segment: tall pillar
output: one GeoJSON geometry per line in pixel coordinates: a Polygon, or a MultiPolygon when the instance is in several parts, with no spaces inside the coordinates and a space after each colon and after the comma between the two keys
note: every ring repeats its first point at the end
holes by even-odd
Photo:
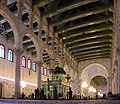
{"type": "MultiPolygon", "coordinates": [[[[51,63],[50,67],[53,71],[55,68],[55,60],[53,59],[51,59],[50,62],[51,63]]],[[[53,92],[54,88],[53,87],[54,87],[53,83],[54,79],[53,76],[53,72],[52,74],[52,99],[53,97],[53,92]]]]}
{"type": "Polygon", "coordinates": [[[113,77],[109,76],[111,77],[108,77],[108,92],[112,92],[112,81],[113,77]]]}
{"type": "Polygon", "coordinates": [[[114,0],[114,15],[115,27],[114,25],[115,29],[116,43],[117,49],[117,53],[116,58],[117,62],[118,66],[117,64],[117,70],[116,68],[117,71],[116,76],[117,74],[117,79],[116,83],[118,84],[117,87],[118,90],[117,93],[120,93],[120,0],[114,0]]]}
{"type": "Polygon", "coordinates": [[[15,70],[15,96],[16,98],[20,98],[21,94],[20,93],[20,74],[21,76],[20,71],[21,73],[20,69],[21,65],[20,64],[21,58],[20,60],[21,54],[24,52],[20,49],[15,48],[14,51],[14,52],[16,56],[15,70]]]}
{"type": "Polygon", "coordinates": [[[117,86],[118,84],[117,88],[117,90],[118,88],[117,93],[120,93],[120,49],[117,49],[117,65],[118,63],[117,68],[117,86]]]}
{"type": "Polygon", "coordinates": [[[39,88],[40,89],[42,85],[41,72],[42,62],[38,61],[37,62],[37,70],[38,68],[37,72],[38,70],[37,81],[37,88],[39,88]]]}
{"type": "Polygon", "coordinates": [[[22,4],[21,0],[19,0],[17,1],[18,13],[18,19],[22,21],[22,4]]]}

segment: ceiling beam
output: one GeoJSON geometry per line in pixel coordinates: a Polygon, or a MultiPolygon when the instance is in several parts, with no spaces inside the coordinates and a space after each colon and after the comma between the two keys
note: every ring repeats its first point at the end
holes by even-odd
{"type": "Polygon", "coordinates": [[[32,48],[28,48],[27,51],[28,52],[32,53],[32,52],[36,50],[36,47],[30,47],[32,48]]]}
{"type": "Polygon", "coordinates": [[[26,50],[27,49],[35,47],[34,43],[33,45],[26,46],[26,50]]]}
{"type": "Polygon", "coordinates": [[[112,43],[108,41],[109,42],[103,42],[94,44],[88,45],[79,46],[74,48],[69,49],[70,52],[73,53],[71,52],[76,52],[84,50],[92,49],[99,48],[107,46],[111,46],[112,44],[112,43]]]}
{"type": "Polygon", "coordinates": [[[24,43],[32,42],[31,39],[26,39],[28,40],[25,40],[21,43],[26,44],[24,43]]]}
{"type": "Polygon", "coordinates": [[[79,28],[83,27],[88,26],[94,25],[102,23],[109,21],[112,17],[113,16],[110,16],[106,17],[108,16],[102,18],[102,16],[100,19],[96,19],[94,22],[94,19],[86,22],[81,23],[81,22],[78,23],[72,26],[70,26],[64,27],[60,29],[56,32],[54,32],[59,34],[62,33],[73,30],[79,28]]]}
{"type": "Polygon", "coordinates": [[[78,0],[80,1],[76,1],[65,5],[63,5],[60,7],[54,8],[54,10],[50,11],[47,12],[42,15],[46,17],[49,18],[47,17],[52,17],[53,16],[61,13],[67,11],[78,7],[86,4],[98,1],[100,0],[78,0]]]}
{"type": "Polygon", "coordinates": [[[67,44],[66,47],[66,48],[73,47],[79,45],[83,46],[81,45],[87,45],[91,44],[95,43],[93,44],[106,41],[110,40],[111,42],[112,38],[109,36],[105,36],[107,37],[102,37],[95,39],[90,39],[82,41],[76,42],[71,44],[67,44]]]}
{"type": "MultiPolygon", "coordinates": [[[[103,13],[104,12],[108,10],[110,10],[108,9],[113,7],[113,5],[108,5],[110,6],[106,6],[101,8],[94,9],[96,8],[89,10],[79,13],[72,15],[71,15],[68,17],[61,18],[58,20],[54,21],[50,23],[51,26],[55,26],[60,25],[67,22],[75,20],[81,18],[95,14],[103,13]],[[94,12],[93,13],[93,11],[94,11],[94,12]]],[[[63,29],[60,30],[63,31],[63,29]]]]}
{"type": "Polygon", "coordinates": [[[98,26],[97,26],[83,30],[84,29],[75,30],[77,31],[72,31],[68,33],[59,34],[61,35],[60,38],[69,38],[77,36],[84,33],[86,34],[91,33],[102,31],[113,27],[113,24],[111,23],[107,24],[101,24],[98,26]]]}
{"type": "Polygon", "coordinates": [[[85,50],[77,51],[72,53],[72,55],[75,55],[73,56],[78,55],[84,53],[97,52],[103,50],[101,51],[106,50],[110,49],[109,50],[112,48],[109,46],[103,46],[96,48],[92,48],[85,50]]]}
{"type": "MultiPolygon", "coordinates": [[[[88,44],[89,43],[85,44],[87,43],[73,45],[73,46],[68,47],[66,48],[72,49],[80,47],[93,47],[97,45],[105,42],[105,43],[109,42],[108,43],[112,43],[112,41],[108,39],[102,41],[98,41],[92,42],[88,44]]],[[[110,45],[111,45],[112,44],[110,44],[110,45]]]]}
{"type": "Polygon", "coordinates": [[[100,54],[109,53],[110,55],[111,51],[109,50],[102,50],[104,51],[100,50],[98,51],[86,53],[82,53],[74,56],[75,58],[76,59],[82,57],[90,56],[95,55],[99,54],[98,55],[100,54]]]}
{"type": "Polygon", "coordinates": [[[41,7],[50,3],[51,2],[56,1],[54,0],[36,0],[35,4],[37,7],[41,7]]]}
{"type": "Polygon", "coordinates": [[[109,51],[103,51],[101,52],[93,52],[89,54],[82,54],[73,58],[75,58],[77,60],[81,58],[87,58],[99,56],[106,55],[111,55],[111,52],[109,51]]]}
{"type": "Polygon", "coordinates": [[[81,34],[78,36],[67,39],[66,39],[62,42],[65,44],[69,44],[75,42],[84,40],[88,39],[97,38],[109,35],[113,32],[110,30],[108,31],[104,31],[90,34],[81,34]]]}
{"type": "Polygon", "coordinates": [[[94,57],[99,56],[110,55],[112,53],[110,52],[104,52],[102,53],[90,54],[85,55],[77,57],[76,60],[82,59],[85,58],[94,57]]]}
{"type": "Polygon", "coordinates": [[[110,55],[103,55],[101,56],[91,57],[79,59],[76,61],[79,62],[90,60],[97,59],[110,58],[110,55]]]}

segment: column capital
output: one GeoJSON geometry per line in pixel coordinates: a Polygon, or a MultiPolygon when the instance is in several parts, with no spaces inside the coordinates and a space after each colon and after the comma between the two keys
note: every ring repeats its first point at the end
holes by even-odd
{"type": "Polygon", "coordinates": [[[21,49],[14,48],[16,49],[13,50],[16,56],[20,55],[19,56],[23,53],[23,50],[21,49]]]}
{"type": "Polygon", "coordinates": [[[36,63],[38,67],[42,66],[43,62],[42,64],[42,61],[36,61],[36,63]]]}
{"type": "Polygon", "coordinates": [[[120,56],[120,48],[117,48],[116,51],[117,55],[120,56]]]}
{"type": "Polygon", "coordinates": [[[23,5],[21,0],[17,0],[17,6],[22,6],[23,5]]]}
{"type": "Polygon", "coordinates": [[[112,82],[113,76],[109,76],[108,79],[109,80],[111,80],[112,82]]]}

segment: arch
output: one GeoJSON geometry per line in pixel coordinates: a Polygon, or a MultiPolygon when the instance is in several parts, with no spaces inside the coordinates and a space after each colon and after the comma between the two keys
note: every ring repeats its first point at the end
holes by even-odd
{"type": "Polygon", "coordinates": [[[86,83],[90,84],[91,79],[96,76],[102,76],[106,78],[106,80],[108,76],[108,72],[106,68],[102,65],[97,63],[95,63],[88,65],[82,72],[81,74],[81,78],[82,80],[88,82],[86,83]]]}
{"type": "Polygon", "coordinates": [[[23,32],[20,34],[23,34],[22,38],[21,38],[22,40],[25,35],[29,37],[31,39],[35,46],[37,54],[37,60],[40,60],[41,59],[40,48],[42,45],[40,44],[42,44],[40,40],[38,40],[38,38],[34,33],[33,31],[32,31],[27,28],[25,28],[23,32]],[[41,45],[41,46],[40,47],[40,45],[41,45]]]}
{"type": "Polygon", "coordinates": [[[1,15],[7,20],[11,27],[13,31],[14,35],[15,42],[15,46],[19,45],[17,44],[19,40],[19,37],[18,32],[19,34],[17,24],[19,22],[17,22],[15,17],[14,16],[9,10],[7,7],[1,4],[0,5],[0,15],[1,15]]]}
{"type": "Polygon", "coordinates": [[[101,92],[99,93],[106,94],[107,94],[108,91],[107,80],[104,76],[98,75],[100,76],[95,76],[91,79],[90,84],[90,86],[95,87],[93,88],[98,89],[96,90],[101,92]]]}

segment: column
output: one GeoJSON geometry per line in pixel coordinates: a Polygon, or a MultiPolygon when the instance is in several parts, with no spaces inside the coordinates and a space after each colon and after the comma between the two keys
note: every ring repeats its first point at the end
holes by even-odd
{"type": "MultiPolygon", "coordinates": [[[[51,63],[50,67],[53,71],[55,68],[55,60],[53,59],[51,59],[50,62],[51,63]]],[[[53,86],[54,82],[53,84],[54,79],[53,76],[53,72],[52,75],[52,99],[53,97],[53,92],[54,88],[53,90],[54,84],[53,86]]]]}
{"type": "Polygon", "coordinates": [[[41,72],[42,62],[38,61],[36,62],[37,64],[38,73],[37,78],[37,88],[39,88],[40,89],[42,85],[41,72]]]}
{"type": "Polygon", "coordinates": [[[20,77],[21,73],[20,75],[21,70],[20,72],[21,65],[20,64],[21,58],[20,60],[21,54],[24,52],[20,49],[15,48],[14,50],[15,56],[16,54],[16,58],[15,61],[16,59],[15,68],[15,96],[16,98],[20,98],[21,94],[20,93],[20,77]]]}
{"type": "Polygon", "coordinates": [[[21,0],[19,0],[17,1],[18,13],[18,19],[22,21],[22,5],[21,0]]]}
{"type": "Polygon", "coordinates": [[[112,81],[113,77],[109,76],[111,77],[108,77],[108,92],[112,92],[112,81]]]}
{"type": "Polygon", "coordinates": [[[117,93],[120,93],[120,0],[114,0],[114,12],[115,10],[114,14],[115,26],[114,25],[115,29],[115,35],[117,50],[117,56],[116,54],[117,64],[118,64],[117,67],[117,74],[116,72],[117,76],[117,79],[116,84],[118,84],[117,87],[118,91],[117,89],[117,93]]]}
{"type": "Polygon", "coordinates": [[[33,12],[31,10],[29,13],[29,27],[32,31],[33,29],[33,12]]]}
{"type": "Polygon", "coordinates": [[[120,49],[117,49],[117,81],[116,82],[118,86],[117,87],[118,91],[117,89],[117,92],[120,93],[120,49]]]}
{"type": "Polygon", "coordinates": [[[41,40],[42,38],[42,28],[41,30],[42,26],[42,24],[39,20],[38,32],[38,36],[41,40]]]}

